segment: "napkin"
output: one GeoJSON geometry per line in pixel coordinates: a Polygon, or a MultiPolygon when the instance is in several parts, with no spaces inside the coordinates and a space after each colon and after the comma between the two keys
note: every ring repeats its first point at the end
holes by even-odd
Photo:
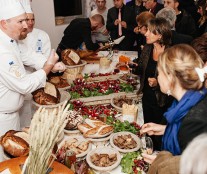
{"type": "Polygon", "coordinates": [[[8,169],[3,170],[5,171],[0,172],[0,174],[11,174],[10,170],[8,169]]]}

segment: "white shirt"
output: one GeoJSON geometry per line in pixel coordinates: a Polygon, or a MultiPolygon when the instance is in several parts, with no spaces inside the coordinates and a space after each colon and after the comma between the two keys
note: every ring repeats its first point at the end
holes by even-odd
{"type": "Polygon", "coordinates": [[[0,29],[0,57],[1,61],[0,66],[0,113],[9,113],[16,112],[22,106],[24,99],[24,95],[32,92],[37,89],[45,86],[46,79],[46,75],[45,71],[41,69],[46,61],[46,59],[42,56],[38,57],[36,53],[34,54],[25,48],[25,50],[20,52],[17,42],[13,40],[0,29]],[[31,74],[26,74],[25,70],[24,65],[31,66],[37,70],[37,71],[31,74]]]}
{"type": "Polygon", "coordinates": [[[41,53],[43,55],[47,58],[49,57],[51,50],[51,44],[50,39],[48,35],[45,31],[38,29],[35,28],[31,31],[33,32],[28,33],[27,37],[23,40],[23,41],[25,45],[26,43],[27,47],[31,47],[33,51],[38,52],[36,53],[41,53]]]}
{"type": "Polygon", "coordinates": [[[94,36],[96,41],[108,42],[106,41],[108,41],[108,37],[110,36],[104,35],[103,36],[102,32],[105,31],[106,27],[107,16],[108,10],[107,8],[103,13],[99,13],[97,9],[93,9],[95,10],[91,11],[91,16],[96,15],[94,14],[99,14],[103,16],[105,23],[105,25],[97,30],[97,32],[92,33],[94,36]]]}

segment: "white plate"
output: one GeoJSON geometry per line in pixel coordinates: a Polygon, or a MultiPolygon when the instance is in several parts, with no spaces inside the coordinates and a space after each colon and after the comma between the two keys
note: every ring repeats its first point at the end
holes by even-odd
{"type": "Polygon", "coordinates": [[[100,147],[102,148],[97,148],[89,152],[86,157],[86,160],[90,167],[98,171],[110,171],[117,167],[120,164],[121,160],[121,156],[117,149],[106,147],[100,147]],[[117,160],[113,165],[106,167],[101,167],[97,166],[92,163],[90,158],[91,156],[92,155],[96,153],[99,154],[116,154],[117,156],[117,160]]]}
{"type": "Polygon", "coordinates": [[[115,133],[111,136],[110,141],[111,146],[118,150],[120,152],[125,153],[137,151],[139,148],[140,150],[141,145],[141,141],[139,137],[134,134],[130,132],[122,131],[124,132],[119,132],[115,133]],[[133,139],[137,142],[137,146],[135,148],[131,149],[122,149],[120,148],[115,145],[113,140],[117,137],[123,135],[129,135],[129,134],[131,135],[133,139]]]}
{"type": "MultiPolygon", "coordinates": [[[[58,149],[60,149],[65,143],[66,142],[70,142],[71,139],[75,138],[79,141],[78,142],[82,143],[80,142],[87,142],[88,140],[84,138],[84,137],[80,135],[81,136],[76,135],[78,136],[65,136],[63,140],[58,144],[58,149]]],[[[76,155],[77,158],[85,156],[91,149],[92,147],[91,143],[88,144],[88,149],[85,151],[81,153],[76,155]]]]}
{"type": "Polygon", "coordinates": [[[87,138],[87,140],[90,140],[94,146],[95,145],[96,147],[101,146],[106,146],[110,143],[109,142],[111,135],[109,135],[109,136],[101,138],[87,138]]]}
{"type": "Polygon", "coordinates": [[[64,133],[70,135],[76,135],[81,134],[79,130],[78,129],[74,130],[70,130],[64,129],[64,133]]]}

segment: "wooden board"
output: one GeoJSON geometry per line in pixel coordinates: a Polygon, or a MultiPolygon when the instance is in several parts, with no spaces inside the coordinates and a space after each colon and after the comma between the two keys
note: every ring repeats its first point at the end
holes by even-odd
{"type": "MultiPolygon", "coordinates": [[[[15,158],[8,160],[5,161],[0,163],[0,172],[4,171],[6,169],[10,169],[8,170],[12,173],[10,174],[21,174],[21,167],[24,163],[26,159],[26,157],[17,157],[19,158],[15,158]]],[[[59,163],[55,161],[54,161],[51,167],[51,172],[48,173],[51,174],[73,174],[75,173],[68,168],[60,163],[59,163]]]]}

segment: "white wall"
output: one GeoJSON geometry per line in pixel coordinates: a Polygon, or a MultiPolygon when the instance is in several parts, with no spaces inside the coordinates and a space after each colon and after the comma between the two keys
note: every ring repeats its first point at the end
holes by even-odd
{"type": "Polygon", "coordinates": [[[36,24],[35,22],[35,27],[41,29],[45,31],[49,34],[51,41],[52,45],[53,46],[51,47],[56,49],[63,35],[63,32],[65,28],[66,28],[68,24],[56,26],[55,24],[55,20],[54,15],[55,17],[54,11],[53,0],[33,0],[32,3],[33,13],[34,11],[35,16],[36,24]]]}
{"type": "MultiPolygon", "coordinates": [[[[56,49],[63,35],[64,28],[65,29],[68,25],[69,24],[65,24],[56,26],[55,23],[55,18],[53,0],[32,0],[32,5],[33,11],[35,15],[35,19],[36,23],[35,22],[35,27],[41,29],[45,31],[49,34],[51,41],[52,45],[53,46],[51,47],[56,49]]],[[[89,3],[91,0],[83,0],[81,0],[85,2],[84,4],[85,8],[87,8],[84,13],[86,15],[88,11],[89,5],[89,3]]],[[[113,6],[113,0],[107,0],[107,7],[109,7],[109,8],[113,6]]]]}

